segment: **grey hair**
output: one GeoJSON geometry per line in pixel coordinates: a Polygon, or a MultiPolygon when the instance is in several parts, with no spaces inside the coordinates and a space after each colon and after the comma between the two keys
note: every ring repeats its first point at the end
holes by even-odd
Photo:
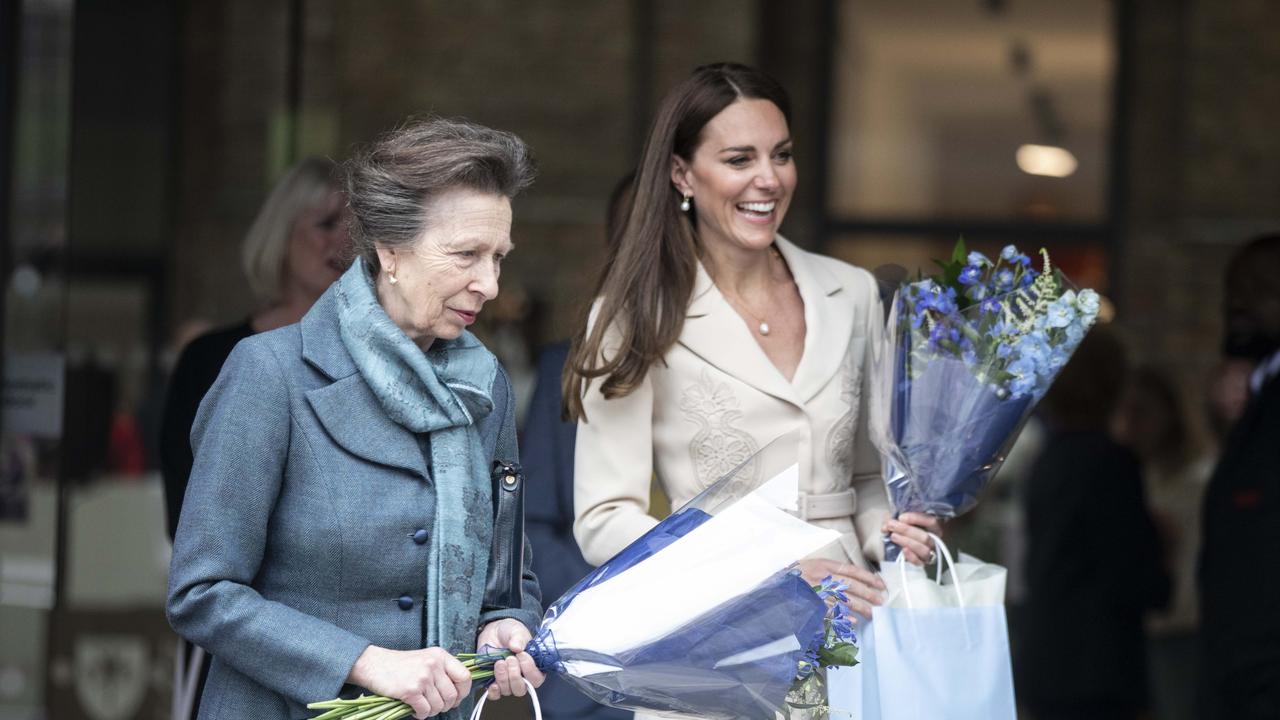
{"type": "Polygon", "coordinates": [[[321,207],[330,194],[340,189],[336,163],[328,159],[319,157],[307,157],[292,166],[276,184],[262,206],[243,240],[241,251],[243,269],[252,289],[261,303],[269,306],[280,301],[290,238],[298,217],[311,208],[321,207]]]}
{"type": "Polygon", "coordinates": [[[536,172],[530,148],[516,135],[459,119],[430,117],[413,119],[357,152],[346,164],[346,186],[350,217],[350,234],[355,253],[362,258],[372,274],[381,269],[375,246],[402,247],[416,243],[429,222],[433,200],[445,192],[461,188],[512,198],[531,184],[536,172]]]}

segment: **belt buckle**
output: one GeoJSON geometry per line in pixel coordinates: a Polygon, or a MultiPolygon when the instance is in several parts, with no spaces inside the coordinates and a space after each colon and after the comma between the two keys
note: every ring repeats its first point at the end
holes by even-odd
{"type": "Polygon", "coordinates": [[[809,499],[810,495],[807,491],[799,490],[797,497],[797,511],[796,516],[800,519],[807,522],[809,521],[809,499]]]}

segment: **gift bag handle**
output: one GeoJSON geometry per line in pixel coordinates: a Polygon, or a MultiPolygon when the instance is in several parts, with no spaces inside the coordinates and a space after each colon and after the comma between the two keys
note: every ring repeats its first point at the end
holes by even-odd
{"type": "MultiPolygon", "coordinates": [[[[936,582],[941,586],[942,574],[942,565],[944,558],[946,563],[951,569],[954,586],[958,601],[958,607],[965,608],[965,601],[958,573],[953,559],[946,544],[939,536],[931,532],[927,534],[934,540],[935,546],[938,551],[937,566],[937,575],[936,582]]],[[[914,607],[910,594],[909,585],[907,581],[904,553],[900,553],[897,560],[903,592],[908,608],[914,607]]]]}
{"type": "MultiPolygon", "coordinates": [[[[526,679],[522,678],[528,690],[530,699],[532,703],[534,712],[534,720],[542,720],[542,716],[540,704],[536,688],[526,679]]],[[[475,706],[469,720],[479,720],[484,706],[488,697],[488,693],[484,691],[481,695],[475,706]]]]}
{"type": "MultiPolygon", "coordinates": [[[[940,537],[933,533],[928,533],[933,540],[939,555],[936,583],[941,585],[942,575],[942,564],[943,558],[951,569],[953,581],[958,603],[958,607],[962,609],[966,607],[963,592],[954,560],[947,546],[940,537]]],[[[914,609],[906,574],[904,554],[900,554],[897,560],[902,584],[903,594],[906,599],[908,609],[914,609]]],[[[969,630],[968,621],[962,617],[961,622],[965,635],[967,647],[972,647],[974,643],[972,635],[969,630]]],[[[916,634],[917,642],[920,642],[920,631],[916,624],[914,615],[911,615],[911,624],[916,634]]]]}

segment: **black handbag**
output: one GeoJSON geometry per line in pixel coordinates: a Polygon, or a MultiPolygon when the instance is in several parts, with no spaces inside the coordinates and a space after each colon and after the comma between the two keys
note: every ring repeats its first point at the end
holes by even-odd
{"type": "Polygon", "coordinates": [[[492,551],[487,575],[484,605],[486,609],[501,608],[521,608],[523,598],[522,587],[524,571],[524,477],[520,465],[511,461],[495,460],[491,472],[494,524],[492,551]]]}

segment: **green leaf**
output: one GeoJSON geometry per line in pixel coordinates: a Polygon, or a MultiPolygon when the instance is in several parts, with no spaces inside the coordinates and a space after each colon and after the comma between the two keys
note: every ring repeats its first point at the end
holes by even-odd
{"type": "Polygon", "coordinates": [[[824,647],[820,649],[818,658],[821,665],[826,666],[853,666],[857,664],[858,647],[851,643],[843,642],[830,647],[824,647]]]}

